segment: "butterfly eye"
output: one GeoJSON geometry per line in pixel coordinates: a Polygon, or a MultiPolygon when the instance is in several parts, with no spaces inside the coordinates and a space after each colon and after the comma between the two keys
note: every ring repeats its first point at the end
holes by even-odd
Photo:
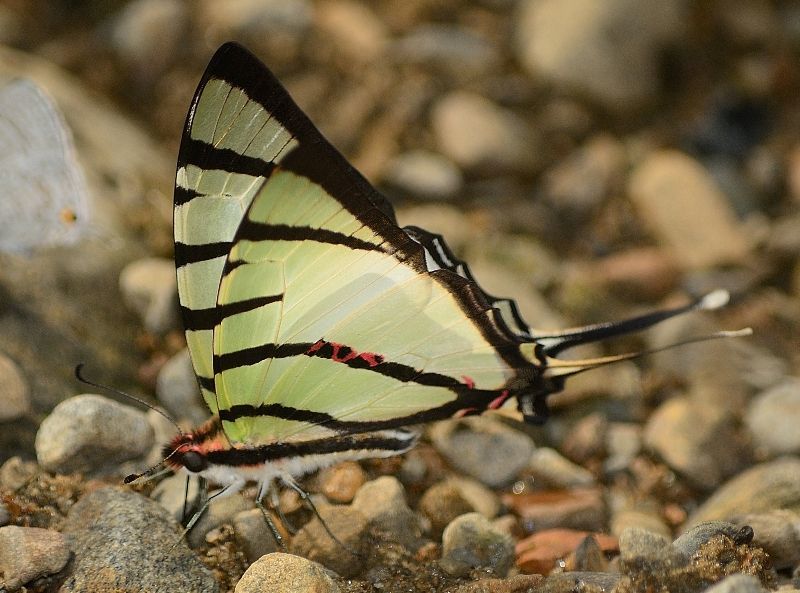
{"type": "Polygon", "coordinates": [[[193,473],[198,473],[206,469],[207,463],[204,457],[197,453],[192,451],[188,451],[182,457],[182,463],[187,470],[193,473]]]}

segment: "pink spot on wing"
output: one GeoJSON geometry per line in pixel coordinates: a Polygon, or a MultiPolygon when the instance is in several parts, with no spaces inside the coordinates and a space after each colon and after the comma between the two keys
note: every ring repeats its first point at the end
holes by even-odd
{"type": "Polygon", "coordinates": [[[312,354],[316,352],[322,348],[322,347],[326,342],[323,340],[319,340],[313,344],[307,351],[306,354],[312,354]]]}
{"type": "Polygon", "coordinates": [[[461,376],[464,381],[464,382],[469,389],[474,389],[475,385],[474,381],[471,377],[467,376],[461,376]]]}
{"type": "Polygon", "coordinates": [[[316,355],[322,357],[327,357],[336,362],[346,363],[357,359],[366,362],[369,367],[374,367],[380,364],[384,361],[384,357],[380,354],[369,352],[359,352],[344,344],[324,340],[320,339],[309,348],[306,352],[307,355],[316,355]],[[327,346],[330,347],[330,354],[322,349],[327,346]]]}
{"type": "Polygon", "coordinates": [[[488,404],[488,408],[493,410],[498,408],[503,405],[504,402],[508,399],[509,395],[509,390],[503,390],[499,396],[493,400],[488,404]]]}

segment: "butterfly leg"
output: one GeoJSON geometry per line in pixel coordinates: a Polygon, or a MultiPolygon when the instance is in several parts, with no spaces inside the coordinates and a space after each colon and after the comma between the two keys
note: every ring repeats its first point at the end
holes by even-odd
{"type": "Polygon", "coordinates": [[[359,553],[351,549],[339,540],[337,536],[332,532],[320,514],[309,494],[304,490],[288,475],[283,475],[279,478],[286,486],[297,492],[303,502],[314,514],[319,520],[329,537],[350,554],[354,556],[359,556],[359,553]]]}

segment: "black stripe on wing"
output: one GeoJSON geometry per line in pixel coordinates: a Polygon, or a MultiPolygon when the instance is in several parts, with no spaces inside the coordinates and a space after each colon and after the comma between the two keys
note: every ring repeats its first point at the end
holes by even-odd
{"type": "Polygon", "coordinates": [[[223,256],[227,256],[231,247],[231,242],[227,241],[201,244],[187,244],[176,241],[174,244],[176,269],[188,264],[214,259],[223,256]]]}
{"type": "Polygon", "coordinates": [[[321,228],[314,228],[306,226],[294,226],[282,224],[272,224],[255,222],[246,217],[236,234],[236,240],[263,241],[312,241],[346,246],[355,250],[381,251],[380,246],[357,238],[352,236],[321,228]]]}
{"type": "Polygon", "coordinates": [[[185,323],[185,330],[205,330],[212,329],[223,319],[229,316],[254,310],[266,305],[282,300],[283,294],[252,298],[204,309],[191,309],[181,305],[181,310],[185,323]]]}
{"type": "Polygon", "coordinates": [[[204,170],[221,170],[231,173],[243,174],[254,177],[267,177],[274,168],[274,163],[255,157],[247,156],[228,148],[219,148],[202,140],[194,139],[187,135],[183,138],[180,151],[181,159],[179,166],[194,165],[204,170]]]}

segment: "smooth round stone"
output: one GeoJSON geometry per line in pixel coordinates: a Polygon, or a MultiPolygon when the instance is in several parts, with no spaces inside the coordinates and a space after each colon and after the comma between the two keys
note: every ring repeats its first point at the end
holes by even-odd
{"type": "Polygon", "coordinates": [[[122,271],[119,279],[120,289],[125,303],[139,316],[147,330],[154,333],[162,333],[179,327],[177,300],[177,282],[174,261],[164,258],[146,258],[129,263],[122,271]]]}
{"type": "Polygon", "coordinates": [[[460,490],[452,481],[446,480],[433,485],[424,493],[419,502],[418,509],[431,521],[432,537],[440,536],[445,527],[457,517],[476,510],[469,503],[462,495],[460,490]]]}
{"type": "Polygon", "coordinates": [[[237,514],[253,507],[253,502],[240,494],[236,493],[212,499],[203,514],[186,536],[188,543],[192,548],[196,548],[203,544],[208,533],[226,523],[230,523],[237,514]]]}
{"type": "Polygon", "coordinates": [[[0,352],[0,398],[3,402],[0,408],[0,422],[11,421],[22,417],[30,411],[31,407],[29,386],[21,371],[15,362],[0,352]]]}
{"type": "Polygon", "coordinates": [[[187,347],[171,357],[161,368],[156,379],[156,396],[173,417],[189,419],[193,424],[198,425],[208,418],[209,412],[202,399],[188,349],[187,347]]]}
{"type": "Polygon", "coordinates": [[[374,480],[367,482],[358,490],[351,505],[353,509],[359,512],[366,518],[369,525],[380,530],[389,538],[412,550],[419,548],[421,544],[422,530],[419,518],[407,505],[403,488],[399,481],[395,478],[390,476],[384,476],[374,480]]]}
{"type": "Polygon", "coordinates": [[[184,508],[193,508],[200,496],[199,480],[195,477],[190,479],[187,487],[187,476],[182,472],[170,476],[160,481],[153,490],[149,497],[155,500],[170,513],[176,521],[183,521],[184,508]]]}
{"type": "Polygon", "coordinates": [[[355,495],[358,490],[366,481],[366,476],[363,469],[357,462],[344,462],[339,464],[323,469],[318,476],[318,481],[320,485],[320,491],[330,502],[344,504],[352,502],[355,495]]]}
{"type": "Polygon", "coordinates": [[[348,506],[323,505],[318,507],[319,517],[315,517],[300,530],[292,540],[291,547],[292,552],[319,563],[344,577],[352,577],[362,571],[367,550],[365,538],[369,523],[362,513],[348,506]],[[338,541],[334,540],[328,532],[328,529],[335,535],[338,541]]]}
{"type": "Polygon", "coordinates": [[[125,5],[119,12],[111,25],[111,33],[109,37],[112,46],[123,60],[141,72],[154,76],[163,69],[176,54],[189,24],[190,12],[187,6],[178,0],[135,0],[125,5]]]}
{"type": "Polygon", "coordinates": [[[0,528],[0,573],[3,577],[4,590],[12,591],[38,578],[57,573],[63,569],[70,557],[70,551],[65,537],[57,531],[31,527],[21,527],[8,525],[0,528]]]}
{"type": "Polygon", "coordinates": [[[504,577],[514,563],[514,545],[511,537],[495,529],[485,517],[479,513],[468,513],[457,518],[448,525],[442,536],[442,556],[440,564],[444,570],[455,576],[465,576],[474,568],[482,567],[491,569],[494,574],[504,577]]]}
{"type": "Polygon", "coordinates": [[[525,434],[488,417],[473,417],[461,420],[440,422],[430,427],[429,434],[434,445],[448,460],[454,467],[490,487],[500,487],[511,483],[527,464],[534,449],[533,441],[525,434]]]}
{"type": "Polygon", "coordinates": [[[635,527],[630,527],[623,530],[619,536],[619,547],[621,559],[624,561],[630,562],[640,558],[650,559],[659,557],[663,555],[665,550],[670,545],[670,540],[661,534],[635,527]]]}
{"type": "Polygon", "coordinates": [[[754,398],[746,414],[745,421],[753,437],[754,445],[772,456],[785,454],[800,453],[800,398],[800,380],[793,378],[771,388],[754,398]]]}
{"type": "Polygon", "coordinates": [[[742,463],[743,455],[737,437],[733,418],[723,410],[682,397],[676,397],[665,402],[650,416],[644,431],[644,443],[654,451],[672,468],[701,488],[710,489],[716,486],[725,478],[735,472],[742,463]]]}
{"type": "Polygon", "coordinates": [[[469,169],[483,169],[526,170],[535,166],[537,158],[537,139],[524,120],[482,96],[468,91],[454,91],[444,96],[433,108],[431,116],[433,130],[442,153],[462,168],[469,169]]]}
{"type": "Polygon", "coordinates": [[[779,570],[794,567],[800,565],[800,514],[793,511],[779,509],[768,512],[749,514],[733,519],[733,523],[741,527],[748,526],[754,530],[753,545],[763,548],[769,555],[774,567],[779,570]]]}
{"type": "Polygon", "coordinates": [[[253,563],[266,554],[279,551],[278,544],[267,523],[261,510],[254,508],[237,513],[233,519],[233,527],[236,540],[243,550],[249,562],[253,563]]]}
{"type": "Polygon", "coordinates": [[[624,509],[615,511],[610,521],[611,531],[612,534],[620,534],[627,529],[632,528],[642,529],[669,539],[672,533],[669,528],[658,514],[654,512],[648,512],[644,510],[628,509],[624,509]]]}
{"type": "Polygon", "coordinates": [[[484,74],[499,63],[500,57],[495,45],[491,44],[464,28],[447,24],[423,24],[416,27],[393,45],[393,49],[399,59],[404,62],[417,63],[444,70],[449,74],[462,78],[470,78],[484,74]]]}
{"type": "Polygon", "coordinates": [[[181,528],[168,512],[155,502],[127,489],[106,487],[85,495],[70,509],[62,531],[69,539],[74,558],[70,574],[62,587],[64,591],[188,591],[202,593],[215,593],[219,590],[210,572],[180,537],[181,528]]]}
{"type": "Polygon", "coordinates": [[[534,477],[542,480],[551,487],[568,489],[595,485],[595,478],[588,470],[568,460],[554,449],[545,447],[539,447],[534,450],[531,456],[528,467],[534,477]]]}
{"type": "Polygon", "coordinates": [[[136,409],[98,395],[84,393],[61,402],[41,424],[36,436],[35,445],[39,465],[47,471],[64,474],[75,472],[98,472],[113,471],[121,462],[140,457],[152,446],[154,439],[153,429],[147,421],[146,414],[136,409]]]}
{"type": "Polygon", "coordinates": [[[421,150],[415,150],[396,156],[389,164],[384,179],[388,183],[411,196],[434,199],[447,199],[452,197],[463,187],[463,177],[460,170],[449,160],[438,154],[421,150]]]}
{"type": "Polygon", "coordinates": [[[718,488],[689,518],[686,524],[687,528],[702,522],[736,517],[749,513],[760,513],[778,509],[786,509],[800,513],[800,460],[796,457],[786,457],[756,465],[742,472],[718,488]]]}
{"type": "Polygon", "coordinates": [[[287,553],[275,552],[264,556],[252,564],[242,576],[234,589],[234,593],[263,593],[268,591],[286,593],[338,593],[339,588],[324,567],[313,561],[287,553]]]}

